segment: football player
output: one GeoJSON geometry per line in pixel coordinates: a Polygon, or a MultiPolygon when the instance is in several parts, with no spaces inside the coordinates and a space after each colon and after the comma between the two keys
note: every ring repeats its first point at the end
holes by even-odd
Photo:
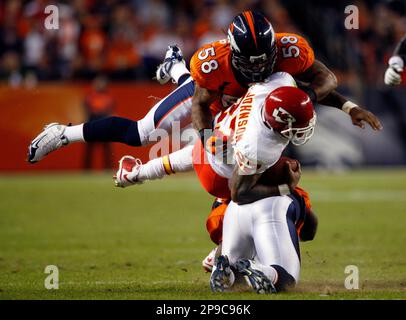
{"type": "Polygon", "coordinates": [[[192,121],[203,141],[212,134],[204,135],[205,129],[210,129],[212,116],[229,105],[246,92],[250,83],[260,82],[273,72],[282,71],[288,72],[305,83],[302,87],[314,101],[341,109],[349,114],[354,124],[363,127],[365,121],[375,130],[382,129],[379,120],[370,112],[349,101],[334,90],[337,84],[334,74],[322,63],[314,59],[314,53],[304,38],[292,33],[275,33],[269,21],[259,12],[245,11],[234,18],[228,29],[228,38],[204,46],[198,50],[192,58],[190,64],[191,72],[188,71],[179,48],[175,46],[170,47],[163,63],[157,70],[157,80],[163,84],[171,79],[180,86],[154,106],[143,119],[136,121],[119,117],[111,117],[74,126],[67,126],[54,123],[47,126],[30,144],[28,152],[28,162],[33,163],[39,161],[52,151],[73,142],[119,142],[134,146],[146,145],[152,142],[150,138],[158,128],[170,132],[174,121],[179,121],[181,129],[189,126],[192,121]]]}
{"type": "MultiPolygon", "coordinates": [[[[273,165],[280,157],[284,149],[290,141],[297,146],[306,142],[313,133],[316,117],[313,112],[307,114],[304,120],[297,118],[289,118],[290,113],[283,108],[290,105],[289,96],[302,90],[294,88],[295,80],[287,73],[278,72],[271,75],[265,83],[253,85],[241,100],[216,116],[214,123],[214,136],[218,139],[228,142],[225,149],[212,148],[211,141],[207,141],[208,146],[204,149],[199,139],[193,147],[189,146],[174,153],[151,161],[144,165],[140,164],[136,159],[126,156],[121,159],[119,169],[115,178],[117,186],[124,187],[147,180],[159,178],[171,173],[191,170],[193,166],[201,183],[206,191],[218,198],[222,198],[222,201],[216,200],[212,211],[207,220],[206,226],[214,243],[220,244],[222,240],[222,227],[224,212],[231,197],[229,185],[235,163],[242,165],[246,164],[258,171],[258,164],[265,170],[273,165]],[[274,116],[281,123],[274,123],[272,128],[266,127],[266,123],[262,121],[264,101],[269,92],[275,92],[279,87],[282,92],[281,109],[274,116]],[[183,163],[181,169],[179,162],[183,163]]],[[[306,204],[307,224],[297,224],[299,235],[303,241],[313,239],[317,226],[317,219],[312,211],[309,196],[305,191],[295,186],[290,187],[285,185],[275,189],[273,195],[279,195],[283,192],[293,192],[302,196],[306,204]]],[[[209,272],[212,267],[215,250],[203,261],[203,265],[209,272]]],[[[294,107],[300,111],[300,106],[291,104],[290,108],[294,107]]],[[[280,96],[273,94],[275,99],[280,96]]]]}
{"type": "MultiPolygon", "coordinates": [[[[210,283],[212,291],[221,292],[231,288],[237,275],[243,276],[251,288],[258,293],[275,293],[285,290],[299,282],[300,262],[299,240],[296,225],[305,219],[306,209],[305,199],[296,190],[301,174],[300,164],[295,172],[287,162],[289,183],[277,186],[268,184],[261,177],[278,159],[285,146],[290,142],[296,145],[302,145],[308,141],[313,134],[316,118],[310,98],[302,91],[294,87],[283,86],[272,90],[270,94],[263,92],[266,85],[255,85],[241,101],[236,119],[234,154],[236,165],[228,167],[233,169],[229,178],[232,200],[228,206],[224,217],[221,255],[217,258],[211,274],[210,283]],[[244,113],[250,112],[246,123],[244,113]]],[[[221,171],[216,169],[217,175],[221,171]]]]}
{"type": "Polygon", "coordinates": [[[388,67],[385,73],[384,77],[384,81],[386,85],[390,85],[392,86],[401,84],[402,78],[402,74],[404,70],[404,66],[406,61],[406,36],[404,36],[398,44],[392,56],[388,62],[388,67]]]}

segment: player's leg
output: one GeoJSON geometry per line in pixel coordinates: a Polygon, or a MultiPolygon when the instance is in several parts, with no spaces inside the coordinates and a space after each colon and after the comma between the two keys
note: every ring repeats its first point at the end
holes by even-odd
{"type": "Polygon", "coordinates": [[[189,75],[190,73],[186,66],[185,60],[183,59],[183,55],[180,48],[176,45],[168,46],[168,48],[164,60],[158,67],[156,73],[156,77],[157,81],[161,84],[165,84],[172,79],[172,82],[180,85],[185,78],[185,77],[189,75]]]}
{"type": "Polygon", "coordinates": [[[257,254],[256,264],[250,267],[261,271],[269,278],[277,291],[282,291],[295,284],[299,281],[300,265],[300,260],[299,241],[295,225],[296,221],[302,218],[303,214],[303,209],[297,200],[286,196],[284,197],[273,197],[260,200],[254,203],[253,214],[254,223],[253,224],[252,235],[255,243],[255,247],[257,254]]]}
{"type": "Polygon", "coordinates": [[[186,66],[180,48],[176,46],[169,46],[165,56],[164,62],[158,67],[157,74],[157,80],[161,83],[167,82],[169,76],[178,87],[155,105],[149,111],[142,119],[135,121],[115,117],[110,121],[92,122],[83,126],[83,137],[86,142],[95,141],[106,141],[121,142],[133,146],[142,146],[155,143],[160,136],[161,129],[170,135],[173,129],[183,129],[191,124],[191,102],[194,91],[194,83],[186,66]]]}
{"type": "Polygon", "coordinates": [[[218,250],[221,246],[223,230],[223,221],[225,212],[230,201],[229,199],[216,198],[212,205],[211,211],[206,220],[206,228],[209,234],[210,238],[217,246],[216,248],[212,249],[208,255],[202,260],[202,266],[206,272],[211,272],[213,267],[216,255],[218,256],[217,252],[222,250],[218,250]]]}
{"type": "Polygon", "coordinates": [[[235,277],[243,276],[249,285],[259,293],[266,293],[273,292],[274,288],[271,282],[261,270],[253,267],[249,262],[253,262],[257,256],[254,240],[252,234],[254,219],[254,204],[249,204],[240,206],[231,201],[226,211],[223,222],[223,232],[222,255],[227,256],[232,269],[235,273],[235,277]],[[248,265],[244,264],[248,262],[248,265]]]}
{"type": "Polygon", "coordinates": [[[124,188],[131,185],[140,184],[148,180],[152,180],[161,179],[165,176],[176,173],[192,171],[193,169],[192,153],[193,145],[187,145],[181,149],[165,156],[153,159],[144,164],[142,164],[140,160],[130,156],[123,156],[119,162],[119,168],[114,178],[116,186],[124,188]]]}
{"type": "Polygon", "coordinates": [[[180,131],[191,125],[191,113],[192,99],[194,92],[194,82],[190,76],[180,86],[159,102],[140,120],[137,123],[138,137],[141,145],[147,145],[155,142],[161,138],[161,133],[172,135],[182,133],[180,131]],[[174,131],[176,130],[181,130],[178,132],[174,131]]]}
{"type": "MultiPolygon", "coordinates": [[[[171,131],[174,123],[181,129],[186,127],[191,121],[190,117],[191,111],[191,101],[194,91],[194,83],[188,73],[178,76],[174,76],[180,84],[179,87],[172,92],[153,107],[142,120],[136,121],[119,117],[110,117],[73,126],[67,126],[56,123],[49,124],[44,129],[30,144],[28,152],[28,160],[31,164],[37,162],[44,158],[47,154],[71,143],[78,142],[118,142],[133,146],[140,146],[155,142],[154,135],[160,129],[171,131]]],[[[182,63],[174,63],[173,67],[182,63]]]]}
{"type": "Polygon", "coordinates": [[[221,292],[231,288],[235,279],[235,275],[231,267],[240,259],[244,257],[252,259],[255,257],[255,252],[254,243],[250,233],[252,227],[251,220],[251,213],[243,209],[239,206],[232,202],[231,202],[227,208],[224,218],[223,225],[223,239],[222,243],[221,256],[217,258],[213,268],[210,280],[212,291],[221,292]]]}
{"type": "Polygon", "coordinates": [[[227,199],[231,198],[229,186],[229,182],[227,178],[221,176],[214,171],[207,159],[206,153],[199,138],[195,143],[193,150],[193,163],[194,169],[199,180],[203,188],[209,193],[214,196],[218,198],[223,198],[227,199]]]}
{"type": "Polygon", "coordinates": [[[163,99],[151,109],[143,119],[136,121],[119,117],[110,117],[73,126],[67,126],[55,123],[49,125],[30,143],[28,154],[28,161],[34,163],[44,158],[47,154],[71,143],[80,142],[118,142],[133,146],[140,146],[155,142],[159,137],[159,133],[158,129],[166,130],[170,135],[174,122],[181,129],[190,124],[191,102],[194,90],[194,82],[189,78],[186,82],[163,99]]]}

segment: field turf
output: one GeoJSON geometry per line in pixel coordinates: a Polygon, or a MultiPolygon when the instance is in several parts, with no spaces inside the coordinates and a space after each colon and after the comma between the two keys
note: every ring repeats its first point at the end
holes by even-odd
{"type": "Polygon", "coordinates": [[[193,175],[182,175],[126,189],[114,188],[110,174],[0,175],[0,299],[391,299],[406,299],[406,169],[392,170],[371,170],[334,174],[305,171],[301,183],[311,194],[315,211],[319,217],[319,229],[315,240],[301,244],[302,256],[301,283],[290,293],[264,296],[249,292],[211,294],[208,283],[209,275],[202,272],[201,261],[213,247],[205,231],[205,221],[212,199],[203,191],[193,175]],[[347,290],[344,286],[345,275],[344,270],[347,265],[356,265],[359,269],[359,290],[347,290]],[[59,269],[59,290],[45,290],[44,283],[46,276],[44,270],[47,265],[56,265],[59,269]]]}

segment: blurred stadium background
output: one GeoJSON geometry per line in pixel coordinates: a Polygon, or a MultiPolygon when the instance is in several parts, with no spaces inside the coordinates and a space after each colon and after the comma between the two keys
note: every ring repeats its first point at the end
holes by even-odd
{"type": "MultiPolygon", "coordinates": [[[[291,149],[290,153],[308,166],[342,172],[355,167],[362,170],[336,175],[304,170],[303,184],[311,192],[316,210],[320,215],[321,225],[317,240],[304,245],[303,280],[302,291],[315,293],[310,298],[333,295],[338,290],[343,298],[404,298],[405,282],[404,229],[405,169],[385,170],[406,164],[406,83],[394,89],[384,86],[383,77],[387,62],[397,42],[406,32],[406,5],[404,1],[372,1],[270,0],[266,1],[198,0],[165,1],[161,0],[77,0],[67,1],[27,0],[0,0],[0,131],[2,150],[0,160],[0,297],[5,298],[209,298],[219,298],[208,294],[208,277],[200,271],[200,261],[212,247],[203,227],[211,200],[191,176],[170,178],[167,183],[151,183],[134,190],[113,190],[111,178],[115,162],[124,154],[132,154],[147,160],[148,148],[135,149],[113,144],[110,152],[110,171],[101,175],[85,175],[81,170],[86,168],[85,145],[75,144],[56,152],[34,166],[25,162],[28,144],[46,123],[56,122],[77,124],[87,119],[86,99],[92,91],[95,78],[101,75],[108,77],[108,94],[115,115],[136,119],[142,117],[150,107],[174,88],[172,84],[161,86],[152,80],[157,65],[162,59],[168,44],[179,43],[187,60],[200,45],[224,37],[226,28],[236,13],[249,8],[261,10],[270,18],[276,32],[294,32],[304,35],[314,48],[317,57],[334,71],[339,81],[339,91],[378,115],[385,129],[379,133],[354,127],[346,114],[330,108],[318,107],[319,121],[313,141],[299,150],[291,149]],[[370,290],[370,295],[356,296],[342,292],[344,266],[351,263],[361,266],[363,281],[361,289],[370,290]],[[43,289],[43,267],[56,262],[61,268],[63,293],[47,292],[43,289]],[[44,30],[44,7],[50,3],[60,8],[60,29],[56,31],[44,30]],[[359,30],[346,30],[344,9],[347,4],[357,4],[360,13],[359,30]],[[374,290],[389,290],[395,294],[374,294],[374,290]],[[385,169],[363,171],[364,167],[378,167],[385,169]]],[[[94,170],[105,170],[101,147],[92,157],[94,170]]],[[[258,298],[232,294],[231,298],[258,298]]]]}

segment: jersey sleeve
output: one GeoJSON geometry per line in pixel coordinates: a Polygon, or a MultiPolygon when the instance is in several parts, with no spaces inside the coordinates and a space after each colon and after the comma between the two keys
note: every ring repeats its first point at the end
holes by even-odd
{"type": "Polygon", "coordinates": [[[190,68],[191,76],[199,86],[209,90],[218,91],[222,84],[221,81],[224,72],[227,72],[224,63],[224,57],[225,49],[221,40],[213,43],[205,45],[195,52],[191,59],[190,64],[190,68]]]}
{"type": "Polygon", "coordinates": [[[277,35],[278,59],[275,67],[276,71],[282,71],[287,72],[293,75],[300,74],[304,72],[314,63],[315,59],[314,52],[307,41],[302,37],[296,34],[290,33],[278,33],[277,35]]]}

